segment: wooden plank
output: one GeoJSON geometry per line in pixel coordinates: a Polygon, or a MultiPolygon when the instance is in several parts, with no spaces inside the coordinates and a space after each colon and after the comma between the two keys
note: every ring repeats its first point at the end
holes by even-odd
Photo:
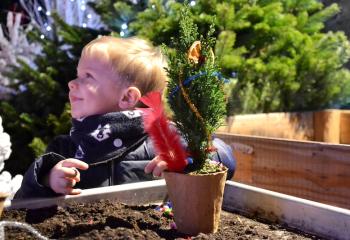
{"type": "Polygon", "coordinates": [[[219,128],[217,132],[224,133],[229,133],[245,135],[260,136],[279,138],[299,140],[319,141],[323,142],[336,143],[350,144],[350,110],[328,109],[320,111],[312,112],[280,113],[254,114],[240,115],[228,117],[226,122],[223,126],[219,128]]]}
{"type": "Polygon", "coordinates": [[[340,143],[345,144],[350,144],[350,110],[342,110],[340,118],[340,143]]]}
{"type": "Polygon", "coordinates": [[[242,146],[247,147],[244,145],[234,144],[233,148],[237,150],[233,152],[235,159],[239,159],[241,161],[237,161],[236,168],[241,170],[236,172],[234,175],[234,179],[238,179],[243,182],[249,184],[249,183],[253,183],[253,171],[252,173],[253,167],[253,156],[252,154],[248,154],[247,152],[243,150],[242,146]]]}
{"type": "Polygon", "coordinates": [[[314,139],[315,141],[319,141],[333,143],[340,143],[340,122],[341,110],[333,109],[328,109],[330,110],[326,110],[314,112],[314,139]]]}
{"type": "Polygon", "coordinates": [[[307,140],[313,140],[314,135],[313,130],[313,112],[301,112],[299,113],[282,113],[254,114],[240,115],[229,117],[225,125],[219,128],[218,132],[239,134],[248,135],[262,136],[282,138],[290,139],[307,140]]]}
{"type": "Polygon", "coordinates": [[[236,154],[238,165],[235,175],[233,179],[239,182],[250,184],[259,187],[299,197],[350,209],[350,145],[330,144],[318,142],[301,141],[237,135],[231,134],[222,134],[218,133],[217,136],[233,147],[236,151],[240,151],[234,145],[242,144],[252,148],[250,164],[244,163],[250,158],[244,157],[240,157],[240,154],[236,154]]]}

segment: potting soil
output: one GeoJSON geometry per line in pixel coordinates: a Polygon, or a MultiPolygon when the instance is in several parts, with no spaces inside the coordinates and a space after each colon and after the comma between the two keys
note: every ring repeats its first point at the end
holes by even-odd
{"type": "MultiPolygon", "coordinates": [[[[28,223],[44,236],[51,239],[149,239],[246,239],[293,239],[297,240],[306,239],[322,239],[315,236],[305,234],[289,229],[277,224],[269,223],[265,223],[233,213],[223,211],[221,217],[221,223],[218,232],[213,234],[200,234],[196,236],[187,236],[176,231],[171,215],[167,214],[156,209],[157,205],[137,206],[130,206],[108,200],[99,200],[101,201],[90,203],[72,203],[65,207],[53,207],[34,210],[5,210],[0,221],[17,221],[23,223],[28,223]]],[[[23,229],[9,227],[5,227],[5,239],[36,239],[34,235],[23,229]]]]}

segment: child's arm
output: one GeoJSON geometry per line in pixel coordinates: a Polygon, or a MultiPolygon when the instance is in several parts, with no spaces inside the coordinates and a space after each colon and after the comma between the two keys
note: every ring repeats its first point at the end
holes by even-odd
{"type": "MultiPolygon", "coordinates": [[[[228,172],[227,177],[228,180],[232,178],[235,170],[236,164],[231,147],[225,143],[220,139],[216,138],[214,138],[213,143],[214,147],[218,148],[217,149],[217,154],[214,155],[214,159],[212,159],[219,162],[223,162],[221,163],[228,168],[228,172]]],[[[167,163],[161,159],[157,156],[149,162],[146,166],[144,170],[146,174],[151,173],[156,177],[160,177],[161,176],[163,171],[167,170],[167,163]]]]}
{"type": "Polygon", "coordinates": [[[76,149],[75,145],[71,141],[69,136],[58,136],[49,144],[45,154],[36,159],[31,165],[28,169],[24,175],[22,183],[20,188],[17,192],[14,197],[16,199],[36,198],[43,197],[53,197],[58,195],[49,185],[49,175],[51,171],[55,166],[61,162],[74,156],[76,149]]]}

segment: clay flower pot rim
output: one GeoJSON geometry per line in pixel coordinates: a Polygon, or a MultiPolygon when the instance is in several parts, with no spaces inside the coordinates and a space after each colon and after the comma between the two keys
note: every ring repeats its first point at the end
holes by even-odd
{"type": "Polygon", "coordinates": [[[227,172],[228,170],[228,168],[224,167],[226,168],[222,170],[217,172],[207,173],[194,173],[192,172],[188,173],[176,172],[168,171],[164,171],[164,173],[173,173],[186,175],[191,176],[201,176],[216,175],[224,173],[222,172],[227,172]]]}

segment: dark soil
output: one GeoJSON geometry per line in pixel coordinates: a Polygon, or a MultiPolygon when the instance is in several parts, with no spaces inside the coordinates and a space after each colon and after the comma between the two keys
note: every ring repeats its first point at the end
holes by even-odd
{"type": "MultiPolygon", "coordinates": [[[[49,238],[60,239],[170,239],[190,239],[190,237],[179,233],[174,229],[171,228],[172,218],[164,216],[161,211],[155,210],[156,205],[140,206],[130,206],[105,200],[88,204],[78,203],[74,203],[64,208],[60,207],[47,208],[36,210],[5,210],[2,217],[2,221],[16,221],[29,223],[43,235],[49,238]]],[[[263,223],[244,217],[240,215],[223,211],[221,217],[221,224],[218,232],[214,234],[199,234],[191,239],[291,239],[299,240],[304,239],[321,239],[314,236],[293,232],[279,225],[263,223]]],[[[20,230],[16,228],[5,227],[5,239],[35,239],[35,237],[25,230],[20,230]]]]}

